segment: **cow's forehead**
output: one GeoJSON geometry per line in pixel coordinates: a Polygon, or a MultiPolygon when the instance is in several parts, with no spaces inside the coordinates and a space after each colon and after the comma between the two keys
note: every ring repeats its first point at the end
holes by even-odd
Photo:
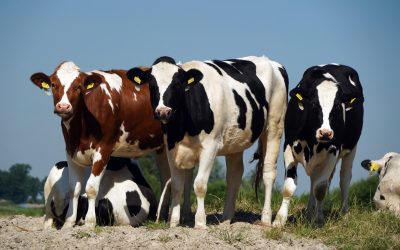
{"type": "Polygon", "coordinates": [[[320,83],[316,88],[317,88],[318,98],[320,105],[323,107],[327,106],[328,107],[332,107],[335,99],[336,98],[336,94],[338,90],[338,87],[336,83],[330,80],[325,80],[320,83]]]}
{"type": "Polygon", "coordinates": [[[179,67],[176,65],[169,63],[165,62],[161,62],[157,64],[152,66],[152,70],[151,73],[155,79],[157,83],[157,85],[161,86],[168,85],[172,82],[174,75],[179,71],[179,67]]]}
{"type": "Polygon", "coordinates": [[[55,74],[59,80],[62,86],[64,86],[64,89],[68,89],[76,78],[79,76],[80,72],[80,68],[72,62],[68,61],[69,62],[64,62],[61,64],[59,66],[56,70],[55,74]]]}

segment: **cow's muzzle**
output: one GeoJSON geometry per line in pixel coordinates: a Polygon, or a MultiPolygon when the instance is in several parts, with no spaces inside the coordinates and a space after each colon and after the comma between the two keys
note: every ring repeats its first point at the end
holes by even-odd
{"type": "Polygon", "coordinates": [[[54,110],[54,113],[58,115],[63,119],[68,118],[72,115],[72,108],[71,104],[67,104],[57,103],[54,110]]]}
{"type": "Polygon", "coordinates": [[[171,116],[172,112],[172,109],[168,107],[157,107],[155,111],[155,115],[156,119],[160,120],[162,123],[166,124],[169,120],[171,116]]]}
{"type": "Polygon", "coordinates": [[[317,130],[316,138],[318,142],[322,142],[326,143],[329,142],[334,138],[334,134],[333,130],[325,128],[321,128],[317,130]]]}

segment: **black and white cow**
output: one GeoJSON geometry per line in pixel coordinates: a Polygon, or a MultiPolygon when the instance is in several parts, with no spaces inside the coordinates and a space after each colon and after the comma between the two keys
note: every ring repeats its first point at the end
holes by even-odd
{"type": "MultiPolygon", "coordinates": [[[[98,225],[128,225],[137,226],[148,218],[155,219],[157,205],[157,201],[151,188],[138,168],[137,164],[126,158],[119,158],[111,157],[104,176],[101,182],[99,193],[96,202],[96,220],[98,225]]],[[[51,169],[44,186],[45,206],[45,214],[44,229],[50,228],[54,225],[58,229],[63,226],[69,205],[69,191],[68,165],[66,160],[58,163],[51,169]]],[[[76,224],[80,225],[84,224],[84,220],[88,210],[88,200],[85,193],[81,193],[79,197],[76,224]]],[[[90,175],[90,168],[86,168],[84,183],[86,183],[90,175]]]]}
{"type": "Polygon", "coordinates": [[[400,153],[391,152],[385,154],[381,159],[377,160],[366,160],[362,161],[361,165],[370,172],[377,171],[379,175],[379,183],[373,198],[374,202],[379,209],[387,209],[391,210],[398,216],[400,216],[400,153]]]}
{"type": "Polygon", "coordinates": [[[291,98],[289,102],[285,120],[285,131],[284,156],[286,171],[285,180],[282,192],[283,200],[273,225],[278,227],[284,225],[287,219],[289,203],[296,188],[297,180],[297,163],[301,163],[305,168],[307,175],[311,177],[310,199],[308,206],[308,215],[319,224],[323,224],[322,203],[329,188],[330,181],[333,175],[337,161],[342,158],[342,164],[340,172],[340,184],[342,199],[342,212],[346,213],[348,209],[348,189],[352,174],[352,164],[356,151],[356,146],[361,134],[363,122],[363,91],[357,72],[348,66],[333,64],[310,67],[306,70],[300,82],[290,93],[291,98]]]}
{"type": "Polygon", "coordinates": [[[243,151],[249,147],[260,137],[262,147],[260,160],[265,165],[263,176],[266,194],[264,208],[262,214],[262,221],[266,224],[271,224],[271,209],[270,204],[272,187],[276,176],[276,165],[287,103],[287,75],[283,66],[265,57],[251,57],[242,58],[222,61],[218,60],[208,61],[193,61],[178,66],[171,57],[164,57],[158,58],[150,69],[146,70],[135,68],[128,71],[127,76],[137,85],[148,82],[150,90],[151,102],[154,109],[156,118],[162,121],[165,141],[168,148],[168,156],[171,172],[172,206],[170,222],[171,227],[176,226],[180,219],[180,203],[184,182],[184,169],[192,169],[198,162],[199,170],[194,182],[194,188],[197,199],[197,209],[195,217],[195,228],[206,228],[206,216],[204,206],[204,200],[207,189],[207,183],[216,155],[225,155],[227,164],[227,194],[223,217],[223,221],[230,221],[234,215],[235,203],[243,172],[243,151]]]}

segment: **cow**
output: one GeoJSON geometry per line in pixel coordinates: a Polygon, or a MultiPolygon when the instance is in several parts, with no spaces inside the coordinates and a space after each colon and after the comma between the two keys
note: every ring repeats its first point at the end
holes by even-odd
{"type": "Polygon", "coordinates": [[[192,169],[198,162],[199,168],[193,185],[197,200],[197,208],[195,216],[195,228],[206,229],[206,216],[204,206],[204,200],[207,189],[207,184],[216,155],[224,155],[227,163],[227,194],[222,221],[228,222],[233,218],[235,203],[243,172],[243,151],[259,139],[260,161],[266,166],[262,169],[265,188],[265,203],[262,214],[262,222],[271,225],[271,193],[276,174],[276,162],[279,152],[280,141],[283,130],[283,124],[287,101],[287,74],[283,66],[265,57],[257,57],[253,56],[227,60],[194,61],[178,65],[173,58],[165,56],[157,58],[150,69],[133,68],[128,71],[127,75],[137,88],[145,82],[148,84],[155,117],[163,123],[162,127],[165,134],[164,140],[168,150],[167,154],[171,172],[171,192],[172,198],[171,205],[170,226],[174,227],[179,224],[180,216],[180,200],[182,195],[184,174],[184,169],[192,169]]]}
{"type": "Polygon", "coordinates": [[[388,209],[394,212],[398,216],[400,216],[400,174],[400,153],[391,152],[384,155],[381,159],[377,160],[365,160],[361,162],[362,167],[371,172],[377,171],[379,175],[379,183],[373,198],[375,205],[380,209],[388,209]]]}
{"type": "Polygon", "coordinates": [[[356,152],[356,147],[361,134],[363,122],[363,91],[358,74],[353,68],[344,65],[334,64],[309,67],[304,73],[302,78],[295,88],[290,91],[290,98],[285,118],[284,162],[285,166],[285,181],[282,189],[283,201],[272,226],[283,227],[287,219],[289,205],[297,184],[297,164],[301,163],[311,180],[310,197],[307,209],[307,216],[318,225],[322,226],[324,222],[322,210],[324,197],[329,189],[330,182],[335,170],[337,160],[342,159],[340,174],[340,185],[342,202],[341,211],[345,214],[348,210],[348,190],[352,175],[352,165],[356,152]]]}
{"type": "MultiPolygon", "coordinates": [[[[138,226],[145,220],[149,218],[154,220],[157,207],[157,201],[154,193],[142,174],[139,169],[137,164],[126,158],[121,158],[111,157],[102,180],[96,202],[96,214],[97,224],[102,225],[127,225],[138,226]]],[[[69,205],[68,165],[66,161],[62,161],[55,164],[52,168],[46,180],[44,188],[45,204],[45,215],[44,228],[47,229],[55,225],[57,229],[61,228],[65,220],[66,213],[69,205]]],[[[78,202],[78,208],[76,224],[82,225],[87,212],[88,206],[87,195],[81,192],[78,202]]],[[[84,184],[90,176],[90,169],[86,167],[85,171],[84,184]]]]}
{"type": "Polygon", "coordinates": [[[156,156],[160,172],[162,187],[170,176],[168,163],[163,146],[163,140],[160,122],[154,119],[148,86],[134,86],[126,77],[126,70],[118,70],[82,72],[76,64],[69,60],[60,64],[50,76],[40,72],[32,75],[31,80],[35,85],[47,92],[52,92],[54,104],[54,113],[61,117],[61,125],[66,147],[66,155],[68,164],[70,200],[65,222],[63,227],[72,227],[76,222],[78,199],[82,189],[85,166],[91,166],[91,174],[87,182],[85,191],[88,199],[88,212],[85,219],[85,225],[93,228],[96,222],[95,211],[95,201],[98,194],[100,183],[110,156],[126,157],[133,158],[157,151],[162,153],[156,156]]]}

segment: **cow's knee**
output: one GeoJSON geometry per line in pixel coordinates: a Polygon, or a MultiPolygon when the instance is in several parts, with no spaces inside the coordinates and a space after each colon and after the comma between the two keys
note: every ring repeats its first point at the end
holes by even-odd
{"type": "Polygon", "coordinates": [[[194,183],[194,190],[197,197],[204,197],[206,192],[207,192],[207,182],[201,179],[196,179],[194,183]]]}
{"type": "Polygon", "coordinates": [[[86,187],[86,192],[88,199],[95,199],[97,196],[98,191],[96,187],[93,185],[88,183],[86,187]]]}

